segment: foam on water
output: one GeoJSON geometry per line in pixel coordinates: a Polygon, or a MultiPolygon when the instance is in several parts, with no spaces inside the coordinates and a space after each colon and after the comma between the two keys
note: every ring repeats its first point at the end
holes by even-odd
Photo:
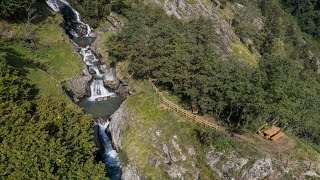
{"type": "Polygon", "coordinates": [[[103,80],[98,79],[94,79],[90,86],[91,92],[91,96],[87,99],[90,101],[94,101],[98,98],[111,96],[112,97],[116,96],[116,94],[107,90],[104,85],[103,80]]]}

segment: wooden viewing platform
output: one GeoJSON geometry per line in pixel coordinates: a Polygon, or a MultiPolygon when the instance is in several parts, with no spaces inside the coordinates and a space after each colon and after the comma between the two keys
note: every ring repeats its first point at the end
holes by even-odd
{"type": "Polygon", "coordinates": [[[214,121],[204,117],[195,114],[190,111],[186,110],[182,108],[170,101],[166,99],[163,95],[155,85],[150,78],[149,80],[152,85],[152,86],[156,93],[159,97],[160,101],[169,108],[190,119],[191,119],[196,122],[201,124],[206,125],[214,129],[219,130],[219,126],[214,121]]]}

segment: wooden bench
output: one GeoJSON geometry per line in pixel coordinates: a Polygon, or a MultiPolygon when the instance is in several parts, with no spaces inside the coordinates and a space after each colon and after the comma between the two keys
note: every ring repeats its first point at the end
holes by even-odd
{"type": "Polygon", "coordinates": [[[280,138],[285,135],[283,132],[279,132],[279,133],[271,137],[271,140],[274,141],[278,140],[280,138]]]}
{"type": "Polygon", "coordinates": [[[263,132],[267,138],[269,138],[276,134],[280,131],[280,128],[273,125],[271,128],[263,132]]]}

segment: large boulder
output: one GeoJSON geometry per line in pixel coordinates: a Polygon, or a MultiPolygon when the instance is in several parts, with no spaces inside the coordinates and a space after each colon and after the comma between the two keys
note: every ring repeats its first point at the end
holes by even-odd
{"type": "Polygon", "coordinates": [[[92,77],[87,69],[85,68],[83,71],[83,76],[79,76],[66,81],[62,83],[63,87],[68,95],[76,102],[78,102],[81,98],[90,94],[90,85],[89,85],[92,78],[92,77]]]}

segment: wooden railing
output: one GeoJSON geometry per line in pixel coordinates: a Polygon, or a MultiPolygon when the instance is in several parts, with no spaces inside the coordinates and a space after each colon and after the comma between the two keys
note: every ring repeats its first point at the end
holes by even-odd
{"type": "Polygon", "coordinates": [[[169,108],[176,111],[178,113],[198,123],[209,126],[210,127],[217,130],[219,129],[219,127],[214,121],[199,115],[194,114],[190,111],[186,110],[182,108],[170,101],[166,99],[163,95],[155,85],[152,81],[153,80],[149,79],[150,83],[151,83],[154,90],[159,97],[160,101],[169,108]]]}

